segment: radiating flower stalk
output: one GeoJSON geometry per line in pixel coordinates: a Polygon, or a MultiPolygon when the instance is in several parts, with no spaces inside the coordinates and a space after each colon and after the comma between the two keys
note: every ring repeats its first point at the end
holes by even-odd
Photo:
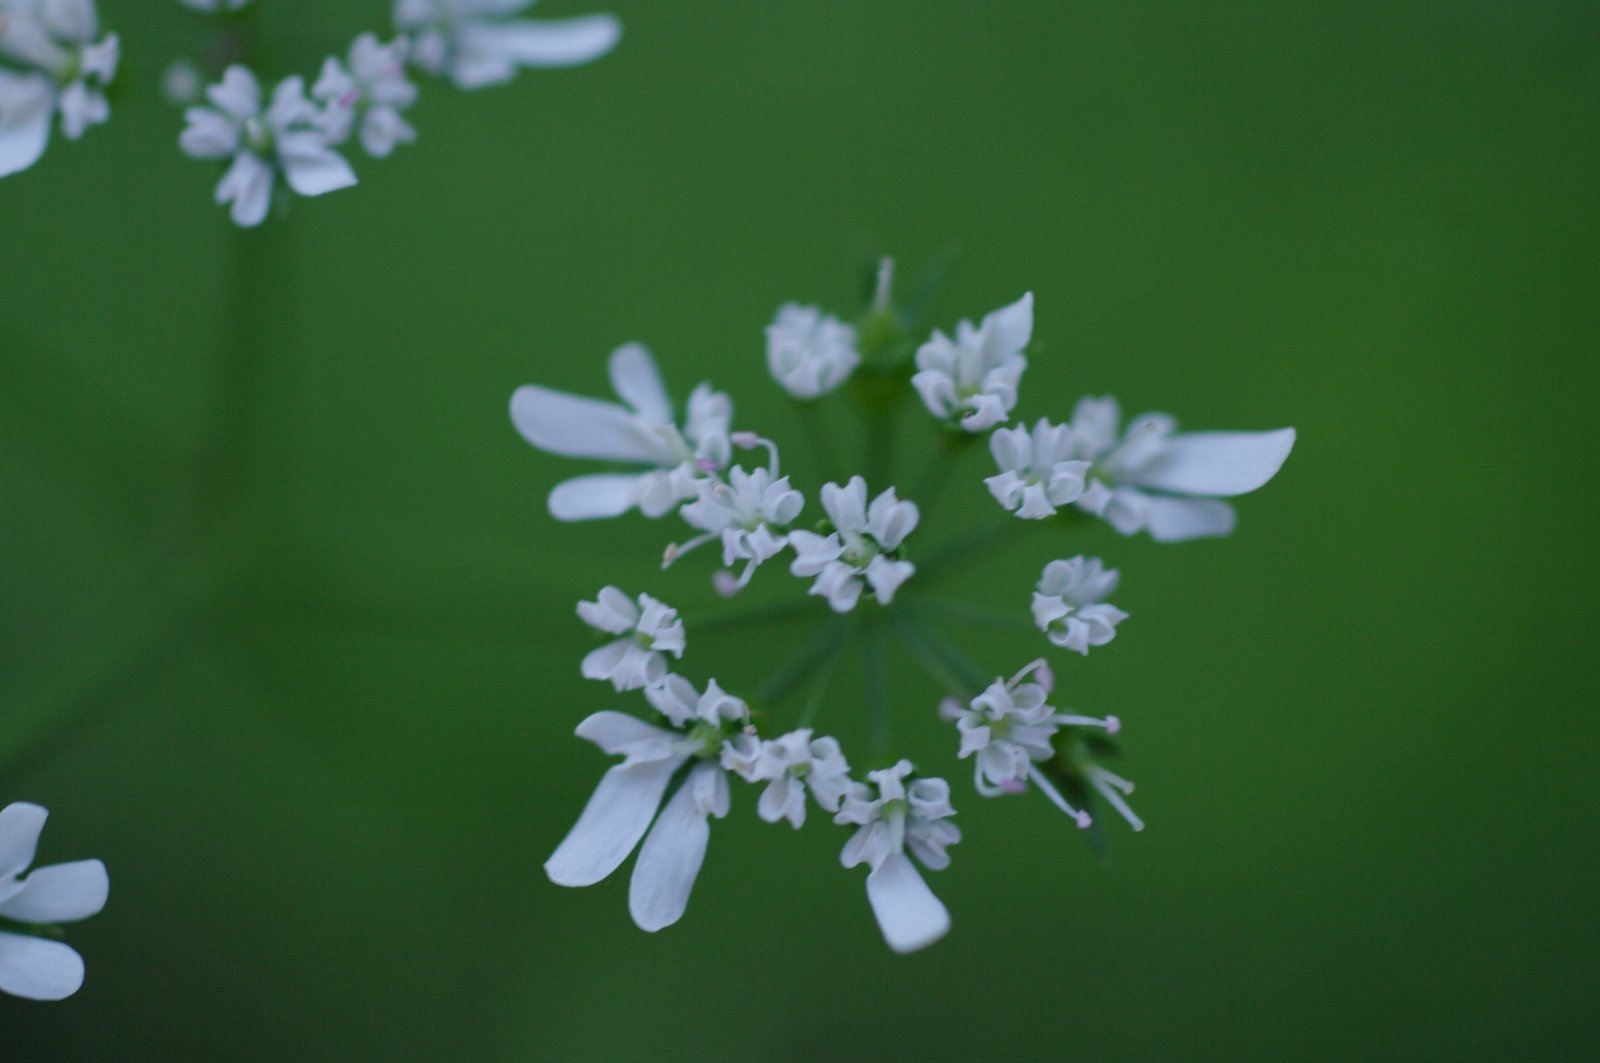
{"type": "MultiPolygon", "coordinates": [[[[511,420],[524,439],[543,451],[613,466],[554,485],[548,509],[560,521],[678,517],[690,533],[664,547],[662,567],[714,558],[708,583],[722,599],[738,595],[757,578],[791,582],[800,609],[811,595],[824,628],[786,663],[776,662],[750,703],[730,692],[693,660],[694,620],[640,589],[602,585],[577,613],[607,640],[582,660],[581,674],[642,698],[635,715],[607,708],[580,722],[576,733],[622,761],[609,768],[545,869],[558,885],[587,886],[608,877],[637,849],[629,893],[630,912],[641,929],[657,931],[681,919],[709,845],[710,821],[728,816],[737,782],[755,784],[758,817],[800,830],[813,807],[852,830],[840,854],[845,868],[867,865],[867,898],[887,944],[898,953],[924,948],[947,933],[951,918],[921,873],[945,868],[960,837],[951,785],[931,767],[892,757],[886,647],[892,639],[948,696],[926,706],[927,725],[949,729],[951,762],[970,761],[974,794],[997,799],[1036,792],[1099,846],[1102,812],[1144,828],[1128,799],[1134,785],[1105,765],[1118,756],[1119,716],[1087,714],[1063,704],[1050,658],[1060,651],[1083,658],[1112,644],[1128,614],[1112,603],[1120,572],[1057,543],[1085,521],[1099,517],[1118,533],[1174,542],[1231,533],[1235,514],[1225,498],[1256,490],[1274,476],[1294,446],[1295,430],[1182,434],[1165,414],[1137,416],[1124,428],[1114,399],[1083,399],[1064,417],[1050,405],[1032,425],[1018,418],[1035,317],[1032,293],[950,332],[932,331],[893,299],[893,263],[883,262],[872,299],[853,323],[795,303],[781,306],[766,333],[768,373],[812,423],[841,408],[861,418],[866,448],[856,469],[821,485],[795,483],[768,433],[736,427],[732,400],[706,382],[697,386],[680,416],[649,353],[636,343],[617,349],[608,366],[616,403],[525,385],[511,396],[511,420]],[[999,534],[1032,527],[1049,536],[1033,587],[996,588],[993,602],[952,602],[926,592],[944,569],[976,569],[992,554],[999,534]],[[978,665],[933,623],[940,613],[1022,628],[1034,638],[995,674],[978,665]],[[931,463],[907,496],[893,480],[895,419],[919,399],[937,435],[931,463]],[[963,490],[968,508],[992,507],[999,527],[924,550],[936,494],[963,490]],[[823,708],[865,716],[868,756],[852,755],[818,727],[823,708]],[[853,646],[863,659],[862,705],[842,705],[828,693],[840,661],[853,646]],[[994,469],[986,478],[961,472],[960,457],[986,442],[994,469]],[[803,706],[792,717],[782,705],[810,680],[803,706]],[[677,671],[692,664],[703,682],[677,671]]],[[[761,623],[762,610],[708,622],[761,623]]],[[[815,456],[833,472],[832,454],[815,456]]]]}

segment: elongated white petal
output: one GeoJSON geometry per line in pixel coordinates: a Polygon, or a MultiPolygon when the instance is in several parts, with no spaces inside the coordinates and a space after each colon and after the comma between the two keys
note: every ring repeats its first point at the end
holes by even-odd
{"type": "Polygon", "coordinates": [[[1030,291],[1014,303],[990,313],[983,323],[986,332],[992,333],[996,353],[1020,352],[1030,342],[1033,329],[1033,296],[1030,291]]]}
{"type": "Polygon", "coordinates": [[[280,161],[288,184],[299,195],[312,197],[353,186],[358,182],[355,173],[343,156],[325,146],[321,134],[298,133],[281,136],[279,140],[280,161]]]}
{"type": "Polygon", "coordinates": [[[1160,496],[1147,496],[1146,525],[1153,539],[1160,542],[1175,542],[1207,537],[1217,537],[1231,534],[1235,525],[1235,514],[1231,505],[1220,500],[1204,498],[1175,498],[1160,496]]]}
{"type": "Polygon", "coordinates": [[[481,28],[481,33],[493,35],[492,49],[523,66],[558,67],[582,64],[600,58],[616,46],[621,34],[620,22],[611,15],[597,14],[566,19],[541,21],[523,20],[481,28]]]}
{"type": "Polygon", "coordinates": [[[36,850],[38,839],[48,816],[47,810],[38,805],[26,802],[13,802],[0,811],[0,877],[20,873],[32,863],[36,850]]]}
{"type": "Polygon", "coordinates": [[[682,756],[615,766],[605,773],[574,826],[544,865],[548,877],[558,885],[578,887],[598,883],[617,868],[638,843],[649,826],[668,783],[683,760],[682,756]]]}
{"type": "Polygon", "coordinates": [[[655,424],[666,425],[674,423],[671,402],[652,357],[642,344],[623,345],[613,352],[608,363],[608,375],[619,397],[628,405],[655,424]]]}
{"type": "Polygon", "coordinates": [[[0,932],[0,990],[15,996],[42,1001],[61,1000],[74,994],[81,986],[84,976],[84,964],[77,952],[59,941],[0,932]]]}
{"type": "Polygon", "coordinates": [[[665,465],[677,463],[663,441],[653,435],[624,406],[554,391],[534,385],[526,385],[514,391],[510,407],[513,424],[521,435],[536,447],[561,456],[665,465]]]}
{"type": "Polygon", "coordinates": [[[49,80],[41,75],[23,75],[0,68],[0,178],[28,169],[36,163],[46,149],[54,107],[54,94],[49,80]]]}
{"type": "Polygon", "coordinates": [[[219,182],[215,194],[218,204],[232,202],[231,218],[240,227],[252,227],[262,224],[270,208],[274,173],[273,169],[255,155],[247,152],[240,152],[219,182]]]}
{"type": "Polygon", "coordinates": [[[902,954],[919,950],[942,938],[951,927],[947,909],[926,884],[908,857],[902,852],[893,852],[867,877],[867,894],[875,917],[889,947],[894,951],[902,954]]]}
{"type": "Polygon", "coordinates": [[[677,922],[684,914],[693,885],[703,862],[710,836],[709,817],[716,809],[715,792],[719,785],[723,793],[722,812],[726,811],[726,777],[718,766],[707,763],[698,765],[663,810],[641,848],[630,882],[629,910],[637,926],[651,933],[677,922]]]}
{"type": "Polygon", "coordinates": [[[552,516],[561,521],[579,521],[610,518],[622,515],[636,506],[641,490],[640,477],[636,475],[618,474],[595,474],[571,479],[556,485],[548,498],[548,508],[552,516]]]}
{"type": "Polygon", "coordinates": [[[1168,441],[1162,454],[1147,466],[1123,477],[1123,482],[1137,486],[1186,494],[1209,496],[1230,496],[1250,492],[1262,486],[1275,475],[1291,451],[1297,436],[1293,427],[1274,431],[1254,433],[1191,433],[1174,436],[1168,441]]]}
{"type": "Polygon", "coordinates": [[[28,875],[20,892],[0,904],[0,916],[31,923],[60,923],[77,921],[98,913],[105,905],[109,890],[108,876],[102,861],[92,859],[38,868],[28,875]]]}
{"type": "Polygon", "coordinates": [[[680,736],[654,726],[625,713],[605,710],[591,715],[581,722],[575,730],[575,735],[594,743],[607,753],[615,755],[627,754],[633,751],[630,747],[654,741],[669,742],[680,736]]]}

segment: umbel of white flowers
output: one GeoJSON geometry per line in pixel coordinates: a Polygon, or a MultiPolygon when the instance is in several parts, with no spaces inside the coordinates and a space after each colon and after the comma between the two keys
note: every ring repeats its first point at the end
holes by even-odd
{"type": "MultiPolygon", "coordinates": [[[[1103,766],[1121,721],[1057,707],[1053,669],[1043,657],[992,683],[929,627],[906,544],[924,512],[890,483],[873,496],[863,475],[823,484],[817,492],[823,517],[813,528],[796,527],[808,491],[781,473],[778,443],[754,431],[733,429],[733,403],[703,382],[680,411],[647,350],[632,343],[614,351],[608,365],[615,403],[527,384],[511,396],[511,420],[524,439],[545,452],[621,466],[559,482],[549,496],[549,512],[562,521],[678,514],[696,534],[665,549],[663,567],[720,541],[722,561],[711,582],[722,596],[742,591],[761,563],[789,553],[788,571],[837,613],[893,614],[876,629],[896,635],[932,678],[952,691],[932,713],[956,725],[954,760],[971,760],[973,793],[991,799],[1037,790],[1081,830],[1093,827],[1096,804],[1111,809],[1137,831],[1145,825],[1126,801],[1134,784],[1103,766]],[[736,450],[766,450],[765,468],[731,464],[736,450]]],[[[647,720],[609,709],[584,719],[577,733],[623,761],[608,770],[545,867],[553,883],[582,887],[608,877],[637,849],[628,898],[636,924],[654,932],[680,920],[708,850],[711,819],[729,815],[738,779],[761,787],[755,810],[762,819],[802,828],[813,802],[838,824],[856,828],[840,854],[844,867],[867,864],[867,900],[887,944],[900,953],[923,948],[948,932],[951,918],[923,875],[949,866],[948,846],[960,840],[949,784],[901,759],[858,780],[836,738],[817,735],[810,723],[829,681],[820,677],[803,718],[787,731],[710,680],[702,690],[675,671],[686,655],[685,627],[675,607],[610,585],[577,608],[582,619],[610,639],[582,658],[581,675],[641,694],[654,712],[647,720]]],[[[788,395],[811,404],[844,391],[857,373],[875,374],[854,396],[869,417],[882,410],[886,386],[919,397],[949,441],[987,437],[999,472],[965,480],[978,508],[984,492],[1026,524],[1000,523],[1018,531],[1071,510],[1101,518],[1123,535],[1145,530],[1162,543],[1230,533],[1235,522],[1226,498],[1262,487],[1278,471],[1295,441],[1293,428],[1257,433],[1180,433],[1164,414],[1138,417],[1124,430],[1112,399],[1085,399],[1066,422],[1011,423],[1033,331],[1033,295],[921,343],[862,350],[862,337],[883,329],[887,284],[856,327],[811,307],[784,304],[767,330],[767,370],[788,395]],[[901,362],[884,365],[884,350],[902,350],[901,362]]],[[[1100,559],[1077,555],[1044,562],[1027,611],[1045,649],[1084,656],[1113,642],[1128,614],[1109,602],[1120,576],[1100,559]]],[[[831,665],[812,665],[802,651],[789,668],[831,675],[831,665]]],[[[998,600],[1023,620],[1021,586],[998,600]]],[[[963,566],[983,560],[969,548],[963,566]]]]}
{"type": "Polygon", "coordinates": [[[78,921],[100,912],[107,900],[110,883],[103,863],[93,859],[29,869],[48,813],[38,805],[16,801],[0,811],[0,991],[28,999],[50,1001],[63,999],[77,992],[84,979],[84,962],[75,949],[52,937],[58,925],[78,921]]]}
{"type": "Polygon", "coordinates": [[[70,140],[80,139],[89,127],[107,121],[111,112],[104,91],[116,75],[119,59],[119,43],[116,34],[101,35],[94,0],[0,0],[0,178],[30,168],[46,150],[52,126],[58,118],[62,133],[70,140]]]}

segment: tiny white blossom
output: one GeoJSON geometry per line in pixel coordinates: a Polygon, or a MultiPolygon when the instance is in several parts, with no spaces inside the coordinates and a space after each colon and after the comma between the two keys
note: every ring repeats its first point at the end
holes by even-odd
{"type": "Polygon", "coordinates": [[[650,353],[641,345],[629,344],[615,350],[608,363],[610,379],[622,403],[609,403],[526,384],[513,393],[510,410],[514,427],[534,447],[562,456],[631,463],[651,467],[645,472],[584,475],[556,485],[549,498],[549,511],[559,520],[572,521],[616,517],[637,507],[647,517],[660,517],[698,494],[702,479],[729,463],[732,405],[727,396],[702,383],[691,394],[682,431],[675,425],[673,408],[650,353]]]}
{"type": "Polygon", "coordinates": [[[644,689],[645,695],[652,705],[678,727],[688,727],[696,721],[718,727],[728,721],[742,721],[749,716],[749,708],[743,700],[725,692],[714,679],[709,680],[704,693],[698,691],[690,681],[676,674],[669,674],[661,684],[644,689]]]}
{"type": "Polygon", "coordinates": [[[270,104],[263,107],[261,86],[255,75],[244,66],[232,65],[224,73],[223,79],[206,90],[211,105],[191,107],[185,113],[187,125],[180,137],[181,150],[195,159],[232,159],[215,192],[218,204],[232,204],[231,217],[241,227],[256,227],[266,219],[280,174],[288,187],[301,196],[316,196],[355,185],[357,178],[346,160],[329,146],[326,132],[317,126],[318,110],[306,97],[302,78],[287,78],[276,86],[270,104]]]}
{"type": "Polygon", "coordinates": [[[28,873],[48,811],[37,805],[16,801],[0,811],[0,926],[17,929],[0,929],[0,991],[32,1000],[61,1000],[78,991],[84,978],[84,962],[76,951],[60,941],[20,931],[27,927],[47,927],[84,919],[101,911],[108,897],[109,881],[103,862],[92,859],[37,868],[28,873]]]}
{"type": "Polygon", "coordinates": [[[984,480],[990,492],[1003,507],[1026,519],[1044,519],[1055,515],[1058,508],[1075,502],[1083,492],[1090,463],[1086,460],[1074,460],[1070,425],[1052,425],[1047,419],[1040,419],[1031,431],[1023,426],[996,429],[989,438],[990,450],[1001,472],[984,480]]]}
{"type": "Polygon", "coordinates": [[[686,730],[665,730],[619,712],[599,712],[582,721],[575,733],[625,760],[606,771],[572,829],[543,866],[555,884],[575,887],[593,885],[610,875],[643,840],[630,882],[629,911],[639,928],[653,932],[678,921],[683,914],[708,845],[710,817],[725,818],[730,804],[726,774],[716,761],[730,729],[742,721],[730,720],[717,727],[698,720],[686,730]],[[661,806],[667,787],[682,766],[695,761],[676,793],[661,806]]]}
{"type": "Polygon", "coordinates": [[[1287,458],[1297,437],[1293,427],[1263,432],[1176,433],[1176,422],[1166,414],[1148,413],[1132,420],[1119,438],[1120,410],[1114,398],[1086,398],[1078,402],[1071,425],[1073,457],[1090,461],[1086,486],[1075,505],[1106,520],[1117,531],[1128,536],[1147,529],[1155,540],[1168,542],[1231,534],[1235,523],[1234,509],[1220,498],[1252,492],[1272,479],[1287,458]]]}
{"type": "Polygon", "coordinates": [[[831,482],[821,488],[821,500],[835,530],[825,536],[802,530],[791,531],[790,542],[797,554],[790,567],[792,574],[804,578],[817,577],[809,593],[825,597],[834,612],[850,612],[858,602],[865,581],[882,604],[889,604],[900,585],[916,572],[913,563],[896,557],[899,548],[918,523],[919,511],[913,502],[899,500],[892,486],[867,504],[867,485],[862,477],[855,476],[843,487],[831,482]]]}
{"type": "Polygon", "coordinates": [[[311,95],[324,105],[318,121],[327,133],[330,145],[343,145],[359,125],[359,139],[367,154],[378,159],[389,156],[397,145],[416,142],[417,133],[401,114],[415,102],[419,91],[406,76],[407,41],[402,37],[384,46],[374,35],[368,32],[357,37],[350,47],[347,64],[336,57],[327,58],[311,95]]]}
{"type": "Polygon", "coordinates": [[[756,568],[788,546],[787,526],[797,518],[804,505],[804,497],[790,486],[789,478],[780,475],[776,445],[751,433],[732,433],[734,444],[746,447],[765,445],[771,454],[770,466],[747,472],[741,465],[730,468],[727,482],[708,475],[698,483],[699,496],[679,510],[686,522],[705,533],[683,544],[670,546],[663,561],[663,568],[690,550],[720,537],[723,549],[723,564],[730,567],[743,560],[745,568],[738,578],[724,572],[723,594],[730,595],[747,586],[756,568]]]}
{"type": "Polygon", "coordinates": [[[1033,595],[1031,609],[1036,624],[1055,645],[1086,655],[1090,647],[1105,645],[1114,638],[1117,625],[1127,618],[1127,614],[1104,600],[1116,589],[1120,577],[1116,569],[1104,569],[1100,558],[1087,559],[1079,556],[1066,560],[1055,560],[1046,565],[1033,595]]]}
{"type": "Polygon", "coordinates": [[[769,782],[758,802],[758,813],[763,820],[774,823],[785,819],[797,830],[805,820],[807,787],[819,805],[829,812],[837,813],[850,785],[849,768],[836,739],[829,737],[811,739],[811,729],[800,729],[775,739],[762,740],[753,735],[741,735],[725,744],[722,756],[722,766],[749,782],[769,782]]]}
{"type": "Polygon", "coordinates": [[[907,850],[932,871],[947,868],[950,862],[946,847],[960,841],[960,829],[947,820],[956,813],[949,803],[949,786],[943,779],[925,778],[904,784],[913,766],[903,759],[893,767],[868,773],[871,785],[855,784],[845,797],[834,822],[859,826],[840,854],[846,869],[866,862],[871,869],[867,879],[868,900],[889,947],[900,954],[915,951],[935,942],[949,930],[950,921],[947,909],[930,890],[907,854],[907,850]]]}
{"type": "Polygon", "coordinates": [[[116,34],[100,36],[97,10],[92,0],[0,0],[0,178],[27,169],[39,160],[47,146],[52,122],[58,115],[62,133],[71,140],[80,139],[90,126],[107,122],[111,111],[104,91],[116,74],[121,52],[116,34]]]}
{"type": "Polygon", "coordinates": [[[774,320],[766,329],[768,366],[772,376],[789,393],[797,398],[814,399],[834,390],[850,376],[860,361],[854,328],[814,307],[789,303],[780,307],[774,320]]]}
{"type": "Polygon", "coordinates": [[[916,351],[917,370],[911,381],[931,413],[942,419],[959,418],[960,427],[969,432],[983,432],[1006,420],[1017,401],[1017,388],[1028,362],[1022,352],[1031,339],[1033,323],[1033,300],[1030,292],[1015,303],[989,313],[977,327],[965,319],[958,324],[954,340],[938,331],[916,351]]]}
{"type": "Polygon", "coordinates": [[[668,677],[665,653],[681,659],[685,646],[685,630],[676,610],[646,594],[639,594],[636,602],[614,586],[606,586],[600,591],[595,602],[583,601],[576,606],[579,617],[592,627],[621,637],[586,654],[580,667],[584,678],[610,681],[618,691],[660,686],[668,677]]]}
{"type": "Polygon", "coordinates": [[[432,75],[449,77],[461,89],[475,89],[509,82],[520,67],[564,67],[590,62],[608,53],[620,39],[621,25],[613,16],[604,14],[543,21],[510,18],[530,6],[535,0],[394,0],[394,19],[397,29],[413,38],[412,62],[432,75]]]}

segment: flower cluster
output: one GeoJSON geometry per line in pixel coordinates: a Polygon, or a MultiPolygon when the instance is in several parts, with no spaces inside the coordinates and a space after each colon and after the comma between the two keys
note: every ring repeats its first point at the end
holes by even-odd
{"type": "Polygon", "coordinates": [[[61,1000],[77,992],[84,979],[84,963],[78,953],[59,939],[59,924],[80,921],[101,911],[108,897],[110,880],[100,860],[85,860],[37,868],[29,872],[47,813],[43,807],[17,801],[0,810],[0,991],[34,1000],[61,1000]]]}
{"type": "MultiPolygon", "coordinates": [[[[947,847],[960,840],[949,784],[902,759],[856,778],[837,738],[817,736],[811,725],[844,648],[859,646],[866,666],[862,703],[877,763],[889,763],[883,635],[891,635],[947,694],[935,715],[955,725],[954,760],[972,760],[974,792],[986,799],[1037,790],[1081,829],[1095,826],[1094,806],[1107,806],[1137,831],[1144,825],[1126,801],[1134,786],[1100,762],[1116,755],[1121,720],[1057,707],[1054,670],[1039,656],[1005,680],[977,666],[935,626],[937,615],[1008,619],[1009,613],[940,599],[918,585],[951,564],[981,561],[969,535],[917,565],[906,546],[945,484],[963,482],[954,464],[962,442],[986,436],[998,471],[982,482],[1005,516],[981,542],[1038,528],[1056,537],[1083,514],[1098,517],[1124,536],[1145,530],[1161,542],[1227,534],[1235,522],[1226,498],[1259,488],[1278,471],[1294,443],[1293,428],[1261,433],[1180,433],[1166,415],[1146,414],[1122,429],[1114,400],[1084,399],[1067,422],[1012,423],[1033,330],[1033,295],[916,344],[913,321],[892,306],[886,262],[876,298],[854,325],[795,303],[782,306],[766,335],[771,377],[803,408],[845,390],[870,426],[887,423],[908,395],[920,398],[943,438],[915,501],[880,482],[875,496],[864,474],[819,486],[821,517],[811,528],[796,526],[808,499],[780,468],[778,444],[755,431],[735,430],[732,402],[705,382],[695,387],[681,419],[652,357],[638,344],[619,348],[608,364],[618,403],[527,385],[511,396],[512,423],[528,442],[549,453],[624,466],[559,482],[549,496],[549,511],[562,521],[676,514],[698,533],[665,549],[664,567],[715,541],[723,557],[710,582],[725,597],[744,589],[762,563],[789,552],[788,570],[835,613],[816,650],[770,672],[757,712],[710,680],[703,691],[670,670],[686,651],[685,628],[675,608],[609,587],[578,607],[583,620],[612,639],[583,658],[582,675],[642,693],[656,715],[647,720],[610,710],[588,717],[577,733],[624,760],[609,770],[545,869],[559,885],[588,885],[610,875],[637,846],[629,906],[638,925],[652,932],[680,919],[706,852],[710,819],[730,812],[730,777],[762,786],[756,809],[763,820],[802,827],[812,803],[854,831],[840,855],[844,866],[868,865],[868,900],[887,943],[898,952],[919,949],[946,933],[950,917],[919,871],[948,867],[947,847]],[[805,677],[814,683],[806,710],[789,730],[770,726],[777,703],[805,677]],[[766,464],[736,465],[736,452],[760,450],[766,464]]],[[[1082,655],[1111,643],[1128,614],[1110,603],[1120,576],[1100,559],[1076,555],[1045,562],[1030,603],[1041,645],[1082,655]]],[[[865,468],[886,476],[885,433],[869,431],[865,468]]]]}
{"type": "MultiPolygon", "coordinates": [[[[199,69],[184,59],[171,64],[162,78],[167,97],[188,105],[178,145],[187,156],[226,164],[214,195],[240,227],[258,226],[291,196],[320,196],[358,183],[346,153],[353,141],[371,158],[382,159],[418,137],[406,114],[419,97],[410,70],[445,78],[461,89],[475,89],[508,82],[521,67],[569,67],[602,57],[620,38],[619,22],[608,14],[539,22],[517,16],[535,0],[394,0],[394,36],[386,43],[370,32],[357,35],[345,55],[329,56],[311,86],[298,74],[267,84],[245,63],[231,63],[209,87],[199,69]]],[[[31,167],[42,155],[58,115],[62,132],[71,140],[111,117],[105,90],[118,71],[118,37],[100,34],[95,0],[0,0],[0,178],[31,167]]],[[[237,54],[249,37],[237,28],[255,12],[249,0],[180,0],[185,6],[208,16],[220,16],[218,53],[237,54]]]]}

